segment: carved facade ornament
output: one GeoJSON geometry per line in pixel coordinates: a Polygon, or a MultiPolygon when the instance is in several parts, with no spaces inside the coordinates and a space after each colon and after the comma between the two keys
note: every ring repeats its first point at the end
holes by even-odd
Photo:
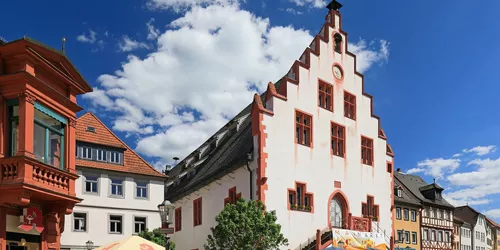
{"type": "Polygon", "coordinates": [[[76,128],[77,122],[77,120],[75,119],[70,119],[69,124],[71,127],[76,128]]]}
{"type": "Polygon", "coordinates": [[[36,97],[33,95],[29,93],[25,92],[22,93],[17,96],[22,100],[20,101],[25,101],[31,103],[32,105],[36,101],[36,97]]]}

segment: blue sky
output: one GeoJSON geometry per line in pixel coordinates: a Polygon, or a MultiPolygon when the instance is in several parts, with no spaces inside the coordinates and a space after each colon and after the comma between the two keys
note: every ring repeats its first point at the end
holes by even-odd
{"type": "MultiPolygon", "coordinates": [[[[10,41],[26,35],[59,49],[63,35],[67,38],[67,54],[96,91],[78,100],[83,107],[94,112],[121,137],[153,164],[160,166],[170,162],[173,156],[183,157],[202,142],[250,101],[254,90],[263,91],[267,82],[276,80],[283,75],[308,44],[324,22],[325,11],[323,0],[264,0],[252,1],[222,0],[230,4],[222,5],[213,0],[86,1],[83,5],[70,1],[27,1],[21,6],[9,0],[3,4],[3,19],[16,21],[2,27],[0,35],[10,41]]],[[[383,127],[396,154],[395,165],[403,170],[424,175],[429,182],[434,178],[447,189],[447,198],[458,204],[468,203],[500,220],[500,185],[496,181],[500,176],[500,151],[496,151],[500,136],[497,109],[500,105],[496,73],[500,64],[500,35],[496,26],[500,19],[496,12],[500,7],[499,1],[385,1],[343,0],[343,29],[349,33],[349,50],[357,53],[365,76],[365,90],[374,96],[376,114],[381,117],[383,127]]]]}

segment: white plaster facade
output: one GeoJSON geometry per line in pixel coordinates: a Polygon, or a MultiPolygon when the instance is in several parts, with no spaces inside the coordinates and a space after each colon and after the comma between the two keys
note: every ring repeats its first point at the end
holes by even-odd
{"type": "Polygon", "coordinates": [[[474,250],[484,250],[488,249],[487,240],[486,241],[487,223],[485,218],[482,214],[478,214],[476,223],[474,226],[474,233],[473,237],[474,237],[472,241],[474,250]]]}
{"type": "Polygon", "coordinates": [[[81,177],[75,181],[76,196],[84,200],[75,206],[71,215],[66,215],[65,220],[64,232],[61,238],[61,249],[86,249],[86,243],[89,239],[94,243],[94,247],[98,247],[134,234],[134,217],[146,218],[146,227],[150,230],[161,227],[161,222],[157,206],[163,202],[164,186],[164,180],[156,177],[136,175],[128,173],[122,173],[103,170],[77,167],[77,173],[81,177]],[[110,177],[124,179],[124,185],[123,190],[124,196],[121,198],[114,198],[110,197],[110,177]],[[98,194],[84,193],[84,184],[86,176],[94,176],[98,177],[98,194]],[[109,215],[119,215],[122,219],[122,233],[111,233],[109,229],[110,219],[109,215]],[[136,190],[136,181],[143,181],[148,182],[148,194],[147,199],[141,198],[136,198],[135,194],[136,190]],[[86,214],[86,229],[83,231],[74,231],[74,216],[79,213],[86,214]]]}
{"type": "Polygon", "coordinates": [[[461,244],[460,250],[472,250],[472,237],[474,237],[473,231],[471,230],[470,226],[466,226],[462,225],[460,228],[461,233],[460,234],[460,246],[461,244]]]}
{"type": "MultiPolygon", "coordinates": [[[[266,111],[259,119],[253,120],[256,110],[252,109],[252,127],[261,132],[254,134],[254,156],[248,166],[252,171],[252,189],[255,193],[252,198],[262,200],[268,210],[275,210],[284,235],[289,241],[289,246],[282,249],[298,249],[319,230],[329,229],[330,224],[330,202],[334,194],[343,194],[348,205],[348,212],[354,216],[362,218],[362,203],[367,201],[367,196],[374,196],[374,204],[378,205],[379,223],[372,223],[378,228],[376,232],[386,232],[387,244],[388,248],[393,226],[392,210],[393,200],[393,158],[387,150],[388,146],[385,137],[379,127],[379,120],[372,115],[372,98],[363,93],[363,77],[355,71],[355,57],[347,52],[347,38],[341,30],[340,14],[332,10],[329,15],[335,28],[327,27],[329,42],[320,40],[313,50],[320,51],[319,57],[310,52],[309,68],[298,66],[298,84],[284,81],[286,98],[271,96],[265,104],[266,111]],[[311,212],[289,210],[288,201],[288,189],[295,189],[295,181],[306,184],[307,192],[313,194],[311,212]],[[312,147],[295,144],[295,109],[312,116],[312,147]],[[331,127],[332,122],[345,127],[345,158],[331,155],[331,127]],[[318,106],[318,79],[325,81],[333,86],[333,112],[318,106]],[[361,162],[361,136],[373,139],[373,162],[372,167],[361,162]],[[356,120],[344,117],[344,90],[356,96],[356,120]],[[341,33],[343,44],[342,53],[334,52],[333,34],[341,33]],[[339,65],[343,72],[343,81],[335,80],[332,70],[334,64],[339,65]],[[388,172],[388,162],[392,166],[388,172]]],[[[210,232],[210,227],[215,226],[215,217],[224,208],[224,200],[228,195],[228,189],[235,187],[245,200],[250,198],[250,174],[245,165],[205,186],[183,195],[180,199],[174,201],[174,205],[181,210],[181,230],[175,232],[172,238],[178,249],[202,249],[210,232]],[[202,197],[202,224],[194,227],[193,210],[193,201],[202,197]]],[[[174,180],[166,185],[175,189],[174,180]]],[[[303,64],[308,60],[303,56],[300,60],[303,64]]],[[[344,221],[349,216],[344,214],[344,221]]],[[[258,105],[254,99],[253,106],[258,105]]]]}

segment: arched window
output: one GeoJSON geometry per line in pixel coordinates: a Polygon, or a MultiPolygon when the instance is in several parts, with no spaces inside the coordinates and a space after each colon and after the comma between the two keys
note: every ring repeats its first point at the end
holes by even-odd
{"type": "Polygon", "coordinates": [[[347,216],[347,205],[344,199],[341,194],[336,194],[330,201],[330,221],[331,227],[338,228],[345,228],[346,224],[347,216]]]}
{"type": "Polygon", "coordinates": [[[342,53],[342,48],[341,50],[342,44],[342,36],[338,33],[337,32],[334,36],[334,42],[335,42],[334,46],[334,50],[339,53],[342,53]]]}

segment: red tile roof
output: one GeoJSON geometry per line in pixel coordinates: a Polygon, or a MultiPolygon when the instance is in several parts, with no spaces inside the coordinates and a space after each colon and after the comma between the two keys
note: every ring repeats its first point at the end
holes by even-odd
{"type": "Polygon", "coordinates": [[[488,217],[486,217],[487,221],[495,227],[500,228],[500,225],[490,218],[488,217]]]}
{"type": "Polygon", "coordinates": [[[118,165],[114,164],[78,159],[76,159],[76,166],[101,169],[136,174],[161,177],[166,177],[166,175],[162,174],[149,164],[133,150],[121,140],[100,120],[92,113],[89,112],[78,118],[76,129],[76,140],[79,141],[121,148],[125,149],[124,156],[124,165],[118,165]],[[95,128],[95,132],[88,132],[86,128],[90,126],[95,128]]]}

